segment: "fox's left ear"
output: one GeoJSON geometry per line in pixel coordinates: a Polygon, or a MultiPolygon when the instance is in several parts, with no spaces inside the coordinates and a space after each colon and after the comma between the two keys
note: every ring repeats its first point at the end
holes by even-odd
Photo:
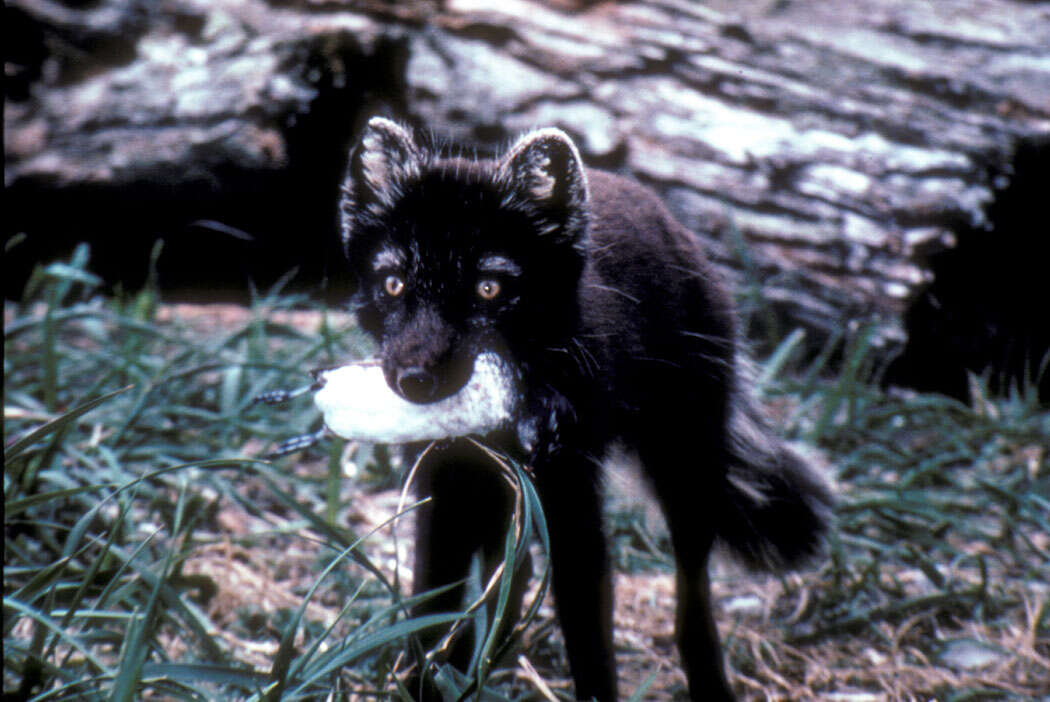
{"type": "Polygon", "coordinates": [[[419,176],[423,169],[425,156],[408,129],[388,119],[376,116],[370,119],[351,155],[343,185],[340,205],[344,246],[348,245],[358,219],[365,210],[379,212],[393,205],[401,195],[405,185],[419,176]]]}
{"type": "Polygon", "coordinates": [[[556,234],[575,245],[581,244],[586,233],[587,221],[588,186],[586,176],[578,150],[568,135],[556,128],[544,128],[529,133],[519,139],[498,163],[497,177],[519,202],[537,213],[543,228],[542,234],[556,234]]]}
{"type": "Polygon", "coordinates": [[[399,194],[402,185],[420,174],[423,164],[423,152],[417,145],[410,131],[392,120],[377,116],[370,119],[361,135],[359,144],[351,155],[347,176],[353,182],[360,194],[366,194],[387,204],[399,194]]]}

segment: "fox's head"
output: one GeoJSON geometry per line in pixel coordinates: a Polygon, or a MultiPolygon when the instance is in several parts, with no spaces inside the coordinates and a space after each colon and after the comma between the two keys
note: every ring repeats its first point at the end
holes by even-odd
{"type": "Polygon", "coordinates": [[[342,192],[341,215],[343,245],[357,285],[354,302],[361,326],[377,339],[387,381],[394,391],[414,402],[433,402],[455,393],[468,381],[477,353],[492,349],[526,366],[530,355],[560,344],[572,333],[578,317],[577,290],[584,264],[588,225],[588,185],[578,151],[568,136],[558,129],[541,129],[523,136],[499,160],[481,161],[442,157],[435,149],[421,145],[408,130],[388,119],[371,118],[351,156],[342,192]]]}

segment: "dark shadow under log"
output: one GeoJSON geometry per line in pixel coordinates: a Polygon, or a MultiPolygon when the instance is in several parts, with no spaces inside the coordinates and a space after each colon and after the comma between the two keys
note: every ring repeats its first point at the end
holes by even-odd
{"type": "Polygon", "coordinates": [[[929,262],[935,280],[915,299],[904,318],[908,342],[889,368],[886,381],[919,389],[941,392],[965,400],[969,395],[967,372],[986,376],[991,392],[1004,393],[1012,387],[1023,388],[1038,379],[1041,400],[1050,402],[1050,224],[1046,216],[1050,184],[1050,139],[1020,143],[1012,163],[1009,184],[998,190],[987,211],[987,227],[957,229],[958,241],[955,247],[931,256],[929,262]]]}

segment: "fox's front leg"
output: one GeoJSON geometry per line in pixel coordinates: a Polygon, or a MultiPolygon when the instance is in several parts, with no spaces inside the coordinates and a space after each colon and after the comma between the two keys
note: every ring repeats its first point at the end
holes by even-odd
{"type": "MultiPolygon", "coordinates": [[[[437,443],[420,459],[415,486],[417,498],[431,500],[417,509],[415,560],[413,574],[413,595],[419,595],[454,584],[442,593],[425,599],[417,604],[413,616],[461,611],[465,605],[463,580],[468,576],[472,556],[479,551],[486,569],[481,575],[486,582],[501,559],[514,498],[509,488],[492,466],[490,459],[473,444],[462,440],[437,443]]],[[[438,659],[466,673],[474,649],[472,628],[468,626],[438,659]]],[[[409,681],[410,691],[416,700],[440,699],[419,675],[409,681]]],[[[504,627],[506,632],[516,619],[524,589],[524,581],[513,589],[504,627]]],[[[434,647],[446,633],[448,629],[436,628],[421,633],[420,640],[426,650],[434,647]]],[[[522,571],[522,581],[528,574],[522,571]]]]}
{"type": "Polygon", "coordinates": [[[547,458],[544,463],[535,466],[536,484],[542,503],[549,533],[552,588],[578,698],[609,702],[617,699],[613,638],[613,592],[611,570],[602,526],[601,502],[596,463],[564,446],[557,456],[547,458]]]}

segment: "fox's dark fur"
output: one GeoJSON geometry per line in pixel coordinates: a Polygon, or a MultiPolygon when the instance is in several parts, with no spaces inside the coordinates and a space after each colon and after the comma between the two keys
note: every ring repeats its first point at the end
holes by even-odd
{"type": "MultiPolygon", "coordinates": [[[[610,568],[600,513],[599,466],[612,445],[636,453],[667,518],[677,565],[677,639],[693,699],[731,699],[709,601],[707,559],[714,541],[724,541],[750,565],[777,569],[792,566],[816,551],[828,523],[832,494],[822,476],[771,434],[742,387],[730,296],[693,235],[676,222],[650,190],[619,176],[584,168],[572,140],[554,128],[524,135],[502,158],[488,162],[442,156],[395,123],[374,117],[351,156],[341,207],[343,242],[357,287],[355,303],[360,324],[377,339],[389,386],[413,402],[429,402],[452,394],[467,381],[477,352],[492,349],[511,361],[520,374],[523,402],[515,427],[487,438],[531,464],[549,528],[553,590],[578,698],[616,700],[610,568]]],[[[419,514],[414,589],[420,592],[465,578],[472,555],[480,550],[490,566],[502,556],[509,496],[464,441],[448,441],[429,453],[421,466],[420,491],[434,498],[419,514]]],[[[459,609],[462,588],[423,605],[427,611],[459,609]]],[[[451,654],[453,664],[469,661],[470,644],[461,642],[451,654]]]]}

